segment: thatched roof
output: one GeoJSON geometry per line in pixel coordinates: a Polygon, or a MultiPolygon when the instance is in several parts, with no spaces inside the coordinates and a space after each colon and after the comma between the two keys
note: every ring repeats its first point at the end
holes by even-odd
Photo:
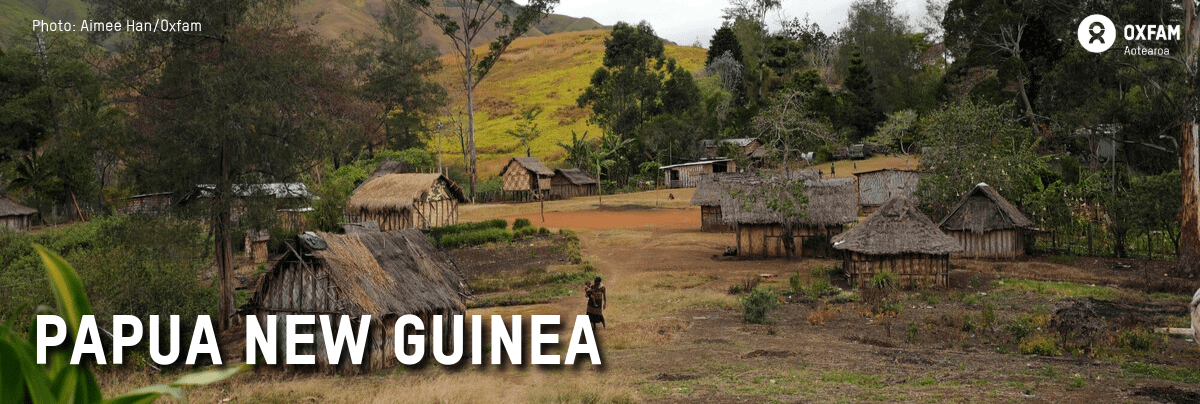
{"type": "Polygon", "coordinates": [[[718,206],[728,195],[729,190],[721,184],[740,184],[757,178],[754,173],[728,173],[721,173],[701,174],[697,182],[696,189],[690,202],[692,205],[707,206],[718,206]]]}
{"type": "Polygon", "coordinates": [[[376,178],[389,174],[398,174],[417,173],[418,171],[405,162],[400,161],[384,160],[374,172],[355,189],[355,192],[367,183],[376,178]]]}
{"type": "Polygon", "coordinates": [[[853,228],[832,238],[833,248],[866,254],[877,255],[899,254],[904,253],[947,254],[962,251],[960,243],[955,238],[945,234],[905,196],[897,196],[888,200],[866,219],[853,228]]]}
{"type": "MultiPolygon", "coordinates": [[[[326,249],[309,248],[307,243],[298,243],[301,248],[321,261],[331,280],[338,289],[341,300],[338,304],[343,314],[358,316],[368,314],[378,317],[388,314],[402,315],[426,312],[436,309],[450,309],[465,310],[464,299],[468,291],[453,262],[443,253],[437,250],[418,229],[407,229],[388,233],[378,232],[340,235],[319,232],[314,235],[325,241],[326,249]]],[[[260,285],[258,293],[278,279],[272,271],[260,285]]]]}
{"type": "Polygon", "coordinates": [[[562,168],[555,170],[556,176],[560,176],[569,182],[574,185],[588,185],[597,184],[597,181],[588,175],[587,173],[580,169],[574,168],[560,169],[562,168]]]}
{"type": "Polygon", "coordinates": [[[940,229],[958,231],[970,231],[978,234],[988,231],[1000,229],[1012,229],[1033,227],[1034,223],[1024,215],[1014,206],[999,194],[996,190],[985,183],[975,185],[939,224],[940,229]]]}
{"type": "Polygon", "coordinates": [[[508,169],[512,166],[512,162],[515,161],[521,166],[527,170],[535,173],[539,176],[545,176],[549,177],[554,175],[554,171],[545,166],[539,159],[532,157],[513,157],[504,167],[500,173],[500,176],[504,176],[508,169]]]}
{"type": "Polygon", "coordinates": [[[342,223],[342,233],[348,234],[372,233],[381,231],[376,221],[370,220],[369,221],[350,223],[342,223]]]}
{"type": "Polygon", "coordinates": [[[777,174],[758,175],[750,179],[742,179],[738,182],[721,183],[717,186],[727,191],[721,202],[723,221],[732,224],[775,224],[789,222],[796,225],[815,226],[835,226],[853,222],[857,219],[856,188],[854,178],[813,179],[811,173],[805,171],[793,172],[791,180],[785,180],[777,174]],[[789,215],[768,208],[768,198],[786,198],[786,192],[782,191],[790,182],[804,178],[804,192],[809,198],[806,215],[789,215]]]}
{"type": "Polygon", "coordinates": [[[348,211],[359,211],[363,210],[374,211],[397,210],[410,208],[419,201],[434,201],[454,198],[461,202],[466,202],[463,192],[454,182],[439,174],[387,174],[364,183],[351,197],[346,206],[348,211]]]}
{"type": "Polygon", "coordinates": [[[31,215],[37,213],[36,209],[24,206],[4,197],[0,197],[0,216],[22,216],[31,215]]]}

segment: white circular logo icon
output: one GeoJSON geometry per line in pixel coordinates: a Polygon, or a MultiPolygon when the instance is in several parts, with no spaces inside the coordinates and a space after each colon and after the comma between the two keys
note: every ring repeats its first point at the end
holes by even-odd
{"type": "Polygon", "coordinates": [[[1081,45],[1087,50],[1094,53],[1098,53],[1103,52],[1111,48],[1116,38],[1117,31],[1113,22],[1105,16],[1097,14],[1089,16],[1082,20],[1078,28],[1078,38],[1081,45]]]}

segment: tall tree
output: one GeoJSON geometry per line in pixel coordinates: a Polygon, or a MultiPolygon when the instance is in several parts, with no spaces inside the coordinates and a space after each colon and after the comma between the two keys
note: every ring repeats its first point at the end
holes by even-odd
{"type": "Polygon", "coordinates": [[[188,195],[200,184],[209,184],[206,199],[199,203],[210,222],[215,246],[214,253],[220,287],[218,328],[227,328],[232,324],[236,304],[233,283],[233,222],[236,184],[289,181],[317,164],[327,144],[341,143],[325,135],[338,132],[337,103],[353,87],[348,72],[312,32],[299,30],[292,22],[285,3],[247,2],[236,0],[163,2],[143,0],[99,0],[93,18],[104,21],[151,21],[163,15],[199,23],[203,30],[128,35],[110,73],[133,90],[136,137],[128,153],[130,170],[154,190],[173,189],[188,195]]]}
{"type": "Polygon", "coordinates": [[[511,43],[531,29],[558,4],[560,0],[531,0],[523,7],[510,0],[468,0],[454,1],[446,0],[435,6],[428,0],[403,0],[410,6],[431,19],[453,43],[455,52],[462,61],[462,82],[466,97],[466,110],[467,116],[466,135],[470,158],[469,171],[471,200],[475,199],[477,181],[476,152],[474,117],[474,90],[488,74],[511,43]],[[473,47],[479,45],[478,38],[486,29],[499,31],[498,38],[489,44],[489,52],[477,59],[473,47]],[[448,10],[452,11],[457,8],[457,15],[446,14],[448,10]]]}
{"type": "Polygon", "coordinates": [[[710,64],[717,58],[729,52],[732,58],[740,64],[743,59],[743,51],[734,31],[728,26],[723,26],[716,30],[710,41],[709,48],[707,52],[706,66],[710,64]]]}
{"type": "Polygon", "coordinates": [[[521,116],[521,121],[516,129],[508,129],[505,133],[519,140],[522,146],[526,149],[527,157],[532,157],[531,154],[530,142],[538,138],[542,132],[535,120],[543,111],[541,107],[534,107],[525,111],[521,116]]]}
{"type": "Polygon", "coordinates": [[[1190,82],[1190,92],[1181,129],[1181,159],[1183,199],[1181,214],[1181,233],[1179,257],[1179,271],[1190,276],[1200,275],[1200,126],[1197,122],[1200,109],[1197,105],[1197,99],[1200,95],[1200,24],[1200,4],[1195,0],[1183,0],[1183,17],[1184,51],[1181,58],[1190,82]]]}
{"type": "Polygon", "coordinates": [[[843,82],[843,87],[851,94],[852,98],[847,117],[850,124],[855,130],[852,140],[857,140],[870,135],[873,131],[878,122],[882,121],[883,115],[876,106],[874,95],[875,90],[874,79],[866,62],[856,45],[850,55],[849,61],[848,74],[843,82]]]}
{"type": "Polygon", "coordinates": [[[914,101],[922,98],[913,94],[914,80],[922,70],[922,56],[929,46],[923,33],[913,33],[909,26],[907,17],[898,13],[895,0],[859,0],[852,2],[846,24],[842,28],[839,35],[845,46],[840,49],[838,68],[839,73],[845,74],[849,64],[851,45],[857,45],[872,74],[875,87],[873,91],[874,103],[885,113],[906,108],[912,108],[914,101]]]}
{"type": "Polygon", "coordinates": [[[439,84],[431,80],[431,76],[441,70],[442,66],[434,50],[418,43],[421,31],[418,26],[421,18],[410,8],[396,2],[387,3],[385,11],[379,22],[383,37],[367,38],[360,42],[360,51],[356,63],[366,78],[362,90],[365,96],[379,105],[377,122],[382,123],[382,131],[388,147],[394,150],[402,150],[422,145],[424,135],[432,131],[428,122],[447,101],[446,90],[439,84]]]}

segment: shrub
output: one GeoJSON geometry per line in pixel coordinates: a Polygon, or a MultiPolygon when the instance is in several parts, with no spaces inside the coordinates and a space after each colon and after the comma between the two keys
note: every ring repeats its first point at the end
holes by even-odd
{"type": "Polygon", "coordinates": [[[807,321],[810,325],[825,325],[827,321],[837,316],[839,312],[826,308],[824,308],[819,310],[815,310],[808,316],[807,321]]]}
{"type": "Polygon", "coordinates": [[[539,234],[537,229],[532,227],[523,227],[513,232],[514,239],[522,239],[535,236],[539,234]]]}
{"type": "Polygon", "coordinates": [[[1046,335],[1039,335],[1027,339],[1020,343],[1018,347],[1018,351],[1023,354],[1032,354],[1044,356],[1056,356],[1061,354],[1061,351],[1057,345],[1056,340],[1050,336],[1046,335]]]}
{"type": "Polygon", "coordinates": [[[981,310],[981,315],[980,319],[982,328],[987,328],[991,327],[997,321],[997,316],[993,306],[990,302],[985,302],[981,310]]]}
{"type": "Polygon", "coordinates": [[[822,278],[818,278],[811,281],[806,293],[813,299],[817,299],[823,296],[839,293],[839,289],[832,286],[828,279],[822,278]]]}
{"type": "Polygon", "coordinates": [[[918,339],[919,328],[915,322],[909,322],[906,329],[906,335],[909,342],[916,342],[918,339]]]}
{"type": "Polygon", "coordinates": [[[485,244],[491,242],[509,241],[513,240],[513,234],[503,228],[487,228],[487,229],[465,232],[461,233],[447,234],[441,238],[440,242],[443,247],[448,248],[458,248],[468,246],[475,246],[485,244]]]}
{"type": "Polygon", "coordinates": [[[512,226],[512,231],[516,231],[523,228],[531,227],[532,225],[530,220],[526,218],[518,218],[513,221],[512,226]]]}
{"type": "Polygon", "coordinates": [[[789,285],[794,293],[802,293],[803,291],[802,277],[798,269],[793,275],[789,277],[789,285]]]}
{"type": "Polygon", "coordinates": [[[874,308],[874,314],[878,316],[889,316],[894,317],[900,315],[903,309],[903,305],[899,301],[895,301],[890,298],[884,298],[878,306],[874,308]]]}
{"type": "Polygon", "coordinates": [[[507,229],[509,223],[504,219],[492,219],[487,221],[477,222],[464,222],[453,225],[432,228],[428,230],[429,234],[439,241],[446,235],[460,233],[490,229],[507,229]]]}
{"type": "Polygon", "coordinates": [[[538,234],[541,235],[549,235],[550,233],[550,231],[545,227],[543,226],[538,228],[538,234]]]}
{"type": "Polygon", "coordinates": [[[1034,329],[1031,318],[1024,316],[1014,320],[1004,325],[1004,329],[1012,335],[1014,342],[1019,343],[1024,339],[1033,333],[1034,329]]]}
{"type": "Polygon", "coordinates": [[[885,269],[878,272],[873,275],[869,283],[870,286],[879,289],[895,288],[899,282],[898,276],[894,272],[885,269]]]}
{"type": "Polygon", "coordinates": [[[749,294],[742,299],[743,313],[743,320],[747,322],[758,324],[766,324],[769,322],[768,315],[773,311],[780,307],[779,296],[778,294],[766,287],[755,287],[749,294]]]}
{"type": "Polygon", "coordinates": [[[1117,337],[1117,343],[1120,348],[1135,352],[1147,352],[1155,349],[1164,341],[1165,335],[1156,333],[1144,327],[1122,330],[1117,337]]]}

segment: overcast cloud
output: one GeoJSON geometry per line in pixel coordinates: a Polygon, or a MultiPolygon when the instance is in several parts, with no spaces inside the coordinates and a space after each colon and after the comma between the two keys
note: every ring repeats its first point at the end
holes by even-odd
{"type": "MultiPolygon", "coordinates": [[[[590,17],[605,25],[612,25],[619,21],[634,23],[644,20],[648,21],[659,36],[681,45],[690,45],[698,41],[706,47],[714,32],[722,23],[722,10],[728,6],[728,0],[563,0],[553,12],[575,17],[590,17]]],[[[794,17],[803,18],[806,14],[826,32],[835,31],[844,24],[852,0],[783,0],[781,13],[788,20],[794,17]]],[[[897,10],[908,15],[910,23],[914,30],[919,30],[918,22],[923,19],[925,0],[897,0],[897,10]]],[[[778,12],[767,17],[773,28],[778,26],[778,12]]]]}

